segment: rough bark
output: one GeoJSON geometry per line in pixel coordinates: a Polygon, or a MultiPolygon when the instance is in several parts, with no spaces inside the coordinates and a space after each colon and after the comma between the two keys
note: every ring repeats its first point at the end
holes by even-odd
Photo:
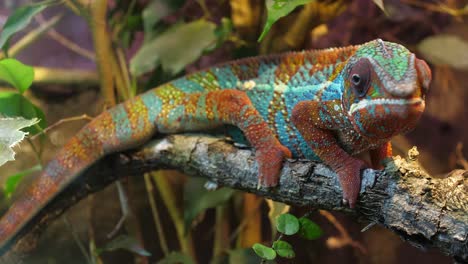
{"type": "Polygon", "coordinates": [[[145,172],[160,168],[175,168],[189,175],[204,177],[217,184],[253,193],[292,205],[307,206],[336,211],[343,211],[354,215],[361,220],[383,225],[398,234],[405,240],[418,247],[436,247],[461,262],[468,262],[468,172],[461,170],[454,171],[443,178],[433,178],[423,171],[417,163],[417,153],[413,150],[406,159],[398,157],[387,163],[385,170],[379,171],[368,169],[363,172],[363,182],[359,201],[354,211],[341,204],[341,190],[335,173],[323,164],[302,160],[290,160],[285,162],[279,186],[273,189],[257,188],[257,169],[252,150],[239,148],[221,138],[198,135],[172,135],[151,142],[140,149],[129,153],[113,155],[104,159],[89,169],[83,176],[85,180],[81,180],[55,199],[29,226],[23,233],[27,234],[17,245],[22,251],[34,242],[45,225],[77,201],[91,192],[95,192],[120,177],[131,175],[140,175],[145,172]]]}

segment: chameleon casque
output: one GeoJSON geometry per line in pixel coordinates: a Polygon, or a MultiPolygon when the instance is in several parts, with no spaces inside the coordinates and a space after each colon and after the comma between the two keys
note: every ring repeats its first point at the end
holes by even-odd
{"type": "Polygon", "coordinates": [[[53,198],[74,180],[86,168],[106,154],[138,146],[146,142],[156,133],[173,133],[187,131],[203,131],[225,125],[232,125],[241,130],[248,141],[254,148],[259,172],[259,184],[268,187],[277,185],[283,161],[291,157],[322,161],[336,172],[343,190],[343,198],[352,208],[356,204],[360,187],[360,171],[369,164],[351,155],[370,150],[372,167],[379,168],[383,159],[391,155],[390,139],[397,134],[406,132],[414,128],[425,107],[425,98],[431,79],[431,72],[427,64],[401,45],[377,39],[361,45],[327,49],[296,52],[242,59],[217,66],[185,76],[151,90],[104,112],[85,126],[61,149],[29,187],[25,193],[15,201],[0,220],[0,252],[4,253],[13,242],[22,228],[53,198]]]}

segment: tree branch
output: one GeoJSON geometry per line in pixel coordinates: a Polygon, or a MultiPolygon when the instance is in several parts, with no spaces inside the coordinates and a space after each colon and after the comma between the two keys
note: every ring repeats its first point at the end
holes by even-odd
{"type": "Polygon", "coordinates": [[[364,171],[360,198],[355,211],[341,205],[342,193],[335,173],[323,164],[300,160],[293,160],[285,162],[279,186],[273,189],[257,188],[257,168],[252,151],[248,149],[240,149],[221,138],[198,135],[172,135],[151,142],[140,149],[126,154],[118,154],[107,157],[93,166],[83,175],[84,179],[71,186],[41,212],[22,234],[27,234],[15,247],[22,250],[35,241],[44,226],[77,201],[91,192],[95,192],[118,178],[130,175],[138,175],[155,169],[168,168],[175,168],[189,175],[204,177],[217,184],[253,193],[289,204],[303,206],[305,205],[328,210],[341,211],[357,216],[360,220],[381,224],[398,234],[405,240],[418,247],[434,247],[462,262],[468,261],[468,172],[463,170],[452,171],[446,178],[433,178],[421,169],[415,160],[418,155],[411,151],[409,161],[396,156],[382,172],[369,169],[364,171]]]}

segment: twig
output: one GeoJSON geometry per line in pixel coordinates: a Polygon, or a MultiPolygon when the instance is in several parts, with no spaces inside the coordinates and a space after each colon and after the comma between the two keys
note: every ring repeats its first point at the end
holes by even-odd
{"type": "Polygon", "coordinates": [[[106,101],[105,104],[108,106],[112,106],[116,104],[116,99],[114,87],[114,77],[112,71],[112,67],[115,63],[115,60],[112,60],[113,56],[111,46],[111,40],[106,25],[107,0],[92,0],[89,5],[91,16],[89,20],[90,27],[92,31],[96,55],[96,61],[100,73],[101,89],[103,95],[106,101]]]}
{"type": "Polygon", "coordinates": [[[229,250],[229,244],[230,246],[229,240],[226,240],[226,237],[228,237],[230,230],[229,219],[230,221],[229,212],[229,204],[224,204],[222,205],[218,205],[215,209],[215,218],[214,235],[213,248],[212,259],[218,258],[225,252],[229,250]]]}
{"type": "Polygon", "coordinates": [[[92,263],[91,259],[87,251],[85,246],[84,246],[77,233],[69,221],[65,213],[62,217],[63,220],[67,227],[70,231],[74,239],[80,250],[87,262],[88,263],[92,263]]]}
{"type": "Polygon", "coordinates": [[[152,173],[152,177],[156,185],[162,199],[167,208],[170,217],[175,226],[177,236],[182,252],[192,257],[192,259],[196,259],[191,233],[190,231],[186,231],[184,226],[183,217],[176,204],[176,197],[166,176],[168,173],[164,171],[161,171],[152,173]]]}
{"type": "Polygon", "coordinates": [[[31,140],[35,140],[38,136],[45,134],[47,134],[49,130],[56,129],[54,128],[61,125],[64,123],[75,121],[84,120],[84,119],[88,120],[92,120],[93,118],[85,114],[84,114],[80,116],[71,117],[62,119],[58,121],[50,126],[46,128],[40,133],[37,134],[32,137],[31,136],[31,140]]]}
{"type": "MultiPolygon", "coordinates": [[[[61,34],[54,29],[50,28],[47,33],[49,37],[50,37],[65,47],[74,52],[93,61],[95,60],[95,55],[94,53],[83,48],[78,45],[61,34]]],[[[45,24],[45,20],[42,14],[38,14],[35,18],[35,19],[41,26],[41,27],[45,24]]]]}
{"type": "Polygon", "coordinates": [[[202,10],[203,12],[203,17],[207,19],[211,18],[211,13],[207,5],[205,0],[196,0],[196,1],[202,10]]]}
{"type": "Polygon", "coordinates": [[[87,205],[87,211],[86,216],[88,228],[88,248],[92,264],[103,264],[103,262],[100,256],[96,245],[95,230],[93,224],[93,209],[95,204],[94,201],[94,194],[92,194],[88,196],[88,197],[86,205],[87,205]]]}
{"type": "Polygon", "coordinates": [[[166,257],[169,253],[169,248],[167,244],[167,240],[164,231],[162,227],[161,221],[156,203],[153,192],[154,188],[154,186],[152,182],[151,181],[150,174],[146,173],[144,176],[146,189],[147,189],[147,193],[152,213],[155,226],[157,231],[158,237],[161,247],[162,251],[166,257]]]}
{"type": "MultiPolygon", "coordinates": [[[[27,141],[29,145],[30,145],[36,159],[36,160],[40,166],[42,166],[41,153],[39,150],[38,151],[32,140],[32,138],[27,138],[27,141]]],[[[37,133],[36,137],[38,135],[37,133]]]]}
{"type": "Polygon", "coordinates": [[[95,71],[78,69],[69,69],[41,67],[34,67],[34,84],[38,85],[43,84],[62,84],[66,85],[79,84],[81,88],[84,85],[92,85],[97,86],[99,83],[99,76],[95,71]]]}
{"type": "Polygon", "coordinates": [[[116,181],[116,185],[118,193],[119,201],[121,209],[121,216],[119,220],[112,231],[107,235],[107,238],[111,238],[115,236],[120,230],[125,222],[125,220],[129,217],[130,213],[127,194],[126,194],[123,186],[121,182],[122,181],[116,181]]]}
{"type": "MultiPolygon", "coordinates": [[[[14,44],[14,45],[9,48],[8,53],[10,57],[14,57],[23,50],[29,46],[37,40],[44,35],[44,33],[51,29],[54,25],[58,23],[62,17],[62,15],[56,15],[49,20],[42,23],[39,27],[34,29],[29,32],[14,44]]],[[[0,58],[4,58],[4,53],[0,51],[0,58]]]]}
{"type": "Polygon", "coordinates": [[[319,210],[319,213],[323,216],[337,229],[339,233],[339,237],[332,237],[327,240],[327,245],[332,248],[341,247],[347,245],[349,245],[355,248],[361,252],[362,254],[366,254],[367,252],[366,248],[360,243],[357,241],[353,240],[347,231],[335,217],[335,216],[330,213],[330,212],[323,210],[319,210]],[[337,241],[339,243],[334,243],[333,241],[337,241]]]}
{"type": "Polygon", "coordinates": [[[242,220],[238,226],[232,233],[229,239],[229,241],[233,241],[245,227],[250,220],[256,215],[261,205],[262,205],[263,199],[259,199],[255,201],[256,203],[251,209],[248,213],[244,214],[242,220]]]}

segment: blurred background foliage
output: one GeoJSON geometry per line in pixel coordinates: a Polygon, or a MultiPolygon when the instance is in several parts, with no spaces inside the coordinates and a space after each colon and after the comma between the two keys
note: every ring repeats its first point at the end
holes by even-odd
{"type": "MultiPolygon", "coordinates": [[[[466,157],[468,113],[464,104],[467,100],[468,40],[467,20],[468,2],[461,0],[308,0],[67,0],[38,2],[22,10],[29,0],[0,0],[0,25],[4,25],[0,37],[1,57],[13,57],[34,67],[32,86],[18,92],[5,85],[0,88],[0,109],[25,113],[10,107],[19,104],[12,101],[1,101],[4,97],[26,100],[31,118],[38,117],[43,121],[30,132],[40,135],[20,145],[16,161],[7,163],[0,171],[0,179],[4,187],[2,207],[9,202],[9,195],[20,180],[24,186],[30,177],[22,178],[35,171],[90,118],[106,108],[176,77],[223,62],[239,58],[294,50],[323,48],[359,44],[376,38],[401,43],[430,63],[434,78],[427,100],[427,110],[417,128],[407,135],[397,137],[393,142],[396,154],[403,153],[414,144],[420,149],[423,166],[432,174],[441,175],[455,168],[468,168],[466,157]],[[16,14],[14,22],[6,20],[16,14]]],[[[295,208],[228,189],[207,192],[203,180],[185,176],[173,171],[159,171],[140,177],[129,177],[80,202],[47,228],[35,247],[26,253],[0,260],[9,263],[261,263],[250,247],[258,241],[268,245],[277,238],[275,216],[288,211],[300,216],[306,214],[324,230],[320,239],[308,241],[293,237],[284,239],[293,245],[296,257],[292,259],[278,258],[277,263],[410,263],[416,260],[432,263],[449,263],[450,259],[433,250],[422,251],[404,243],[396,235],[377,227],[360,233],[366,223],[358,223],[350,216],[305,208],[295,208]]]]}

